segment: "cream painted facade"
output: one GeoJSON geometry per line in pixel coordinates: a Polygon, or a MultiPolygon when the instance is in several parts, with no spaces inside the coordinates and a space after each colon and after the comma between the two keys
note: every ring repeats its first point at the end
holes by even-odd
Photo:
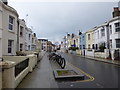
{"type": "Polygon", "coordinates": [[[33,33],[32,36],[32,43],[31,50],[34,51],[36,50],[37,46],[37,38],[35,33],[33,33]]]}
{"type": "Polygon", "coordinates": [[[2,4],[0,0],[0,62],[2,59],[2,12],[3,14],[2,9],[2,4]]]}
{"type": "Polygon", "coordinates": [[[13,8],[0,2],[1,4],[0,5],[2,5],[2,20],[1,18],[2,22],[2,26],[3,30],[2,35],[3,39],[2,37],[2,50],[3,48],[2,54],[5,55],[16,55],[17,41],[17,25],[18,15],[17,11],[13,8]],[[9,41],[9,46],[8,44],[9,41]]]}
{"type": "Polygon", "coordinates": [[[86,32],[86,49],[92,49],[94,44],[94,30],[95,28],[92,29],[86,32]]]}
{"type": "Polygon", "coordinates": [[[26,28],[25,21],[24,19],[19,19],[19,35],[18,33],[19,40],[19,44],[18,48],[19,46],[19,51],[25,51],[25,41],[26,35],[26,31],[25,26],[26,28]]]}

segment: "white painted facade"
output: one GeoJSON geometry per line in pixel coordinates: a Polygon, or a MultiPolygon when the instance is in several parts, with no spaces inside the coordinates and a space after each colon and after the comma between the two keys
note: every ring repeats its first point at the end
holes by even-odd
{"type": "Polygon", "coordinates": [[[26,27],[26,34],[25,47],[26,52],[27,51],[31,51],[32,41],[32,30],[31,29],[26,27]]]}
{"type": "Polygon", "coordinates": [[[19,40],[19,44],[18,48],[19,46],[19,51],[25,51],[25,41],[26,35],[26,31],[25,27],[26,27],[24,19],[19,19],[19,35],[18,33],[19,40]]]}
{"type": "Polygon", "coordinates": [[[2,20],[1,18],[2,24],[1,23],[2,27],[2,50],[3,48],[2,53],[4,55],[16,55],[17,43],[17,27],[18,23],[17,22],[18,18],[18,14],[16,10],[13,8],[0,2],[0,5],[2,5],[2,20]]]}
{"type": "Polygon", "coordinates": [[[97,51],[98,50],[100,45],[103,44],[104,44],[107,49],[108,47],[108,45],[109,41],[108,43],[109,35],[108,37],[109,32],[108,34],[109,29],[108,31],[108,25],[107,27],[108,23],[104,23],[106,24],[103,24],[97,27],[94,32],[94,38],[95,36],[94,41],[94,47],[97,51]]]}
{"type": "Polygon", "coordinates": [[[113,18],[112,20],[109,21],[109,34],[110,34],[110,49],[120,49],[120,17],[115,17],[115,18],[113,18]],[[115,23],[119,23],[118,29],[119,28],[119,31],[116,31],[115,23]],[[119,39],[119,43],[117,44],[116,39],[119,39]],[[117,45],[116,45],[117,44],[117,45]]]}

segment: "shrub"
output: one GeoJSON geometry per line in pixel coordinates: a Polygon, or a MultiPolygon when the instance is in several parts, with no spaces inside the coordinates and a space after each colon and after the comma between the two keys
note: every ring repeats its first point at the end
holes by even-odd
{"type": "Polygon", "coordinates": [[[100,51],[103,52],[105,51],[103,50],[107,48],[105,46],[101,44],[99,47],[100,51]]]}
{"type": "Polygon", "coordinates": [[[16,54],[18,56],[26,56],[27,54],[21,51],[17,51],[16,54]]]}
{"type": "Polygon", "coordinates": [[[75,51],[79,49],[78,47],[69,47],[69,50],[71,50],[75,51]]]}

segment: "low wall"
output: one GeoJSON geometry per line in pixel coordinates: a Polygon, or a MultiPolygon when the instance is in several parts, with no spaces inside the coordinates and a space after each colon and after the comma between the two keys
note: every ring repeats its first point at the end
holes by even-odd
{"type": "Polygon", "coordinates": [[[109,50],[107,49],[105,49],[104,52],[95,52],[95,54],[94,54],[96,58],[104,58],[105,59],[109,57],[109,50]]]}
{"type": "Polygon", "coordinates": [[[85,50],[85,56],[95,57],[94,56],[94,50],[91,51],[85,50]]]}
{"type": "Polygon", "coordinates": [[[8,65],[11,64],[11,67],[6,66],[2,68],[4,69],[2,73],[3,77],[2,76],[3,80],[3,83],[2,84],[3,88],[16,88],[18,85],[22,80],[28,73],[33,71],[33,69],[37,63],[37,59],[38,60],[36,55],[32,54],[31,55],[23,56],[3,56],[4,63],[5,61],[8,65]],[[15,69],[16,65],[18,65],[20,63],[25,61],[26,59],[30,60],[28,62],[28,66],[16,76],[15,75],[15,69]],[[12,62],[15,64],[10,63],[12,62]],[[9,68],[6,68],[7,67],[9,68]]]}

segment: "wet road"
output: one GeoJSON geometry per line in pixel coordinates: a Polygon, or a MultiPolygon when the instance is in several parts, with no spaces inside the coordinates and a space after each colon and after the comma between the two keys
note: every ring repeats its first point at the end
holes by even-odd
{"type": "Polygon", "coordinates": [[[79,56],[74,55],[66,54],[61,53],[62,55],[66,60],[67,61],[77,67],[81,69],[85,72],[89,74],[95,78],[95,80],[94,81],[86,82],[80,82],[70,83],[70,82],[68,83],[64,82],[62,83],[58,83],[58,86],[61,88],[118,88],[119,83],[119,79],[120,79],[118,76],[120,76],[120,67],[118,66],[117,66],[110,64],[102,62],[92,60],[84,58],[83,58],[79,56]]]}

